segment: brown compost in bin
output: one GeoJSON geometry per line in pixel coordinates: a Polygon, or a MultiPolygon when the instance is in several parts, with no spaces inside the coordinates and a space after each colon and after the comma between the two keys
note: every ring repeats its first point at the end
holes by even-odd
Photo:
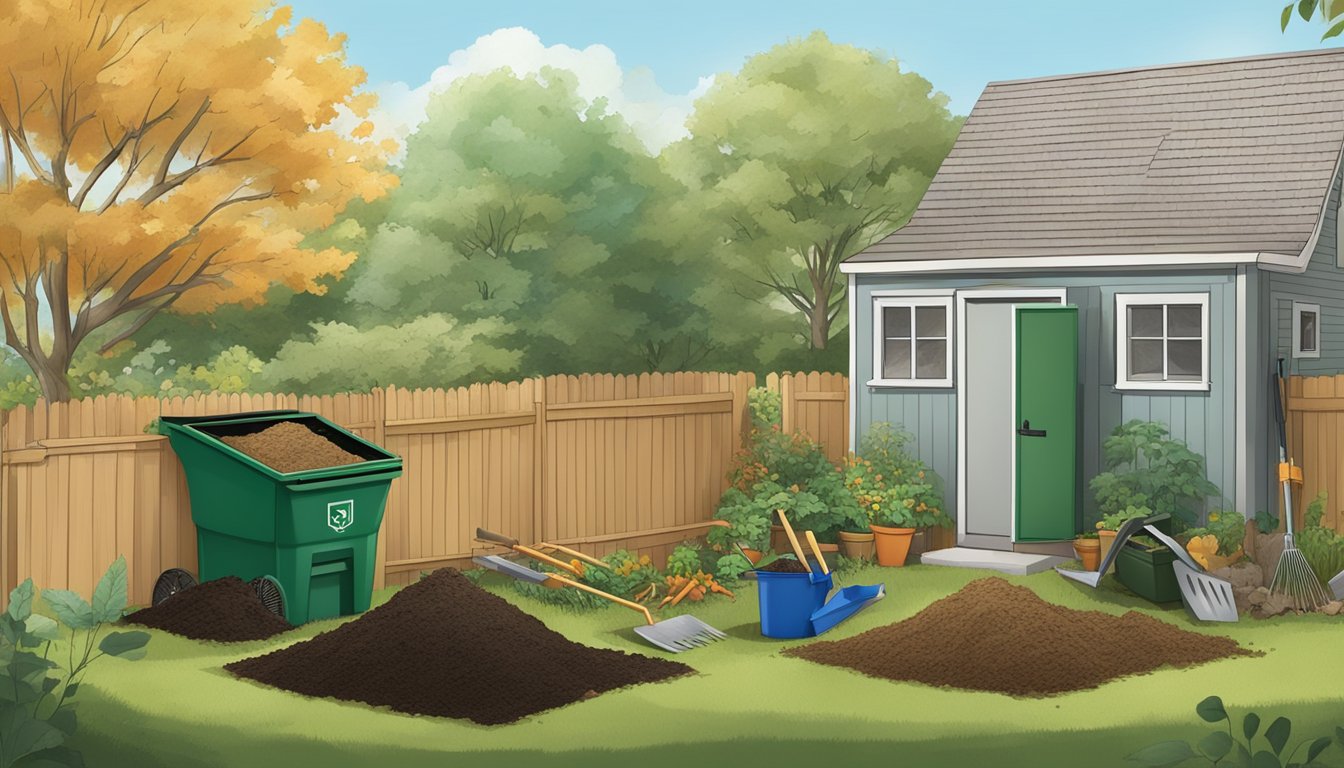
{"type": "Polygon", "coordinates": [[[292,421],[283,421],[251,434],[219,437],[221,441],[235,449],[282,473],[294,472],[359,463],[366,460],[347,451],[300,423],[292,421]]]}
{"type": "Polygon", "coordinates": [[[397,592],[388,602],[337,628],[275,652],[231,663],[224,667],[235,675],[301,694],[385,706],[403,713],[468,719],[481,724],[500,724],[630,685],[659,681],[691,673],[693,669],[678,662],[612,650],[594,648],[570,641],[505,600],[480,588],[453,568],[444,568],[397,592]]]}

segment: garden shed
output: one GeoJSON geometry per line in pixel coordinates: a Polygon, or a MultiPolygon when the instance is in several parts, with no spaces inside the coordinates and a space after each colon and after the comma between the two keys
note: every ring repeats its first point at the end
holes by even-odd
{"type": "Polygon", "coordinates": [[[1102,470],[1102,443],[1116,426],[1133,419],[1158,422],[1205,459],[1208,478],[1222,492],[1209,503],[1249,515],[1269,507],[1277,441],[1271,385],[1273,361],[1282,354],[1288,372],[1310,374],[1344,370],[1344,230],[1337,226],[1344,124],[1344,48],[993,83],[986,87],[918,208],[906,225],[848,260],[852,442],[857,445],[871,424],[888,420],[913,434],[921,458],[942,476],[959,547],[975,551],[1055,552],[1096,514],[1088,481],[1102,470]]]}

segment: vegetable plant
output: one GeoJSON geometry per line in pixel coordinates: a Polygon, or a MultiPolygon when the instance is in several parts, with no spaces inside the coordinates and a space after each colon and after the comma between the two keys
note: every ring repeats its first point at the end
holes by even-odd
{"type": "Polygon", "coordinates": [[[1245,532],[1245,520],[1237,511],[1218,510],[1209,513],[1205,526],[1188,529],[1185,533],[1192,538],[1198,536],[1213,535],[1217,539],[1218,545],[1217,554],[1224,556],[1230,556],[1241,548],[1244,542],[1245,532]]]}
{"type": "Polygon", "coordinates": [[[845,485],[853,496],[861,512],[873,523],[880,526],[921,528],[935,526],[949,526],[953,523],[942,510],[943,502],[936,474],[906,449],[912,436],[884,422],[871,425],[861,442],[859,454],[849,456],[843,468],[845,485]]]}
{"type": "Polygon", "coordinates": [[[1335,531],[1322,525],[1325,504],[1327,500],[1327,492],[1322,490],[1304,511],[1304,528],[1295,534],[1295,542],[1315,574],[1322,583],[1327,582],[1344,569],[1344,538],[1335,531]]]}
{"type": "Polygon", "coordinates": [[[1104,515],[1096,525],[1097,530],[1118,531],[1129,519],[1150,517],[1153,513],[1150,508],[1139,506],[1128,506],[1123,509],[1104,515]]]}
{"type": "Polygon", "coordinates": [[[0,613],[0,768],[23,765],[42,766],[83,766],[83,759],[67,742],[76,731],[75,699],[88,667],[103,656],[116,656],[131,660],[141,658],[150,635],[142,631],[103,631],[105,626],[121,619],[127,606],[127,579],[125,558],[118,558],[100,579],[89,602],[67,590],[46,589],[41,595],[57,620],[32,612],[35,589],[30,578],[10,592],[7,611],[0,613]],[[63,674],[61,665],[50,657],[51,643],[59,638],[62,626],[70,630],[70,654],[63,674]]]}
{"type": "MultiPolygon", "coordinates": [[[[1242,718],[1239,729],[1235,726],[1219,696],[1209,696],[1196,705],[1196,712],[1203,721],[1213,724],[1225,723],[1226,729],[1219,728],[1210,732],[1194,744],[1181,740],[1164,741],[1147,747],[1127,756],[1127,760],[1156,768],[1179,765],[1193,759],[1201,759],[1212,765],[1251,768],[1293,768],[1320,765],[1316,762],[1333,741],[1327,736],[1302,740],[1286,754],[1293,726],[1287,717],[1278,717],[1261,732],[1262,719],[1255,713],[1250,711],[1242,718]]],[[[1334,740],[1344,747],[1344,728],[1336,727],[1334,740]]]]}
{"type": "Polygon", "coordinates": [[[1219,493],[1218,488],[1206,478],[1204,458],[1189,449],[1183,441],[1169,437],[1167,428],[1159,423],[1132,420],[1117,427],[1103,444],[1104,471],[1093,478],[1090,484],[1102,516],[1131,508],[1147,507],[1155,513],[1167,513],[1178,528],[1191,527],[1198,519],[1198,513],[1206,499],[1219,493]]]}

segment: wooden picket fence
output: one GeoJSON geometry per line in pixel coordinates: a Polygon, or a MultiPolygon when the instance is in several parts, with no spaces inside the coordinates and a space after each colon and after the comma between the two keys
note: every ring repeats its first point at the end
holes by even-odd
{"type": "MultiPolygon", "coordinates": [[[[17,582],[30,575],[40,588],[69,588],[88,595],[101,571],[120,554],[128,558],[131,601],[145,604],[158,574],[168,567],[196,568],[196,540],[184,474],[166,438],[146,432],[160,415],[191,416],[289,408],[314,412],[403,457],[404,474],[392,483],[380,537],[376,584],[407,584],[421,571],[464,563],[484,550],[472,538],[478,525],[528,541],[550,541],[601,554],[623,547],[661,558],[681,539],[700,537],[726,484],[726,474],[748,426],[747,391],[756,385],[756,375],[745,372],[558,376],[451,389],[411,390],[394,387],[330,396],[208,394],[163,400],[115,395],[13,409],[5,414],[0,469],[0,602],[17,582]]],[[[815,373],[767,375],[765,385],[782,393],[784,426],[804,431],[823,443],[833,459],[849,446],[847,377],[815,373]]]]}
{"type": "Polygon", "coordinates": [[[1304,507],[1323,489],[1328,495],[1321,524],[1344,534],[1344,374],[1307,377],[1293,376],[1287,378],[1286,429],[1290,454],[1302,468],[1304,478],[1300,502],[1294,502],[1296,528],[1302,527],[1304,507]]]}

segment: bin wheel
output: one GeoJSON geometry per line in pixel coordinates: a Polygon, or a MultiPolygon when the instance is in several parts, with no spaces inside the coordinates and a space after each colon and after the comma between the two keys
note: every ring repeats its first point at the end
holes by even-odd
{"type": "Polygon", "coordinates": [[[283,591],[279,583],[275,578],[267,575],[254,578],[249,583],[259,600],[273,613],[283,618],[285,614],[285,601],[283,591]]]}
{"type": "Polygon", "coordinates": [[[193,575],[189,572],[179,568],[172,568],[165,571],[158,577],[152,592],[152,605],[157,606],[173,595],[190,588],[194,587],[197,583],[193,575]]]}

